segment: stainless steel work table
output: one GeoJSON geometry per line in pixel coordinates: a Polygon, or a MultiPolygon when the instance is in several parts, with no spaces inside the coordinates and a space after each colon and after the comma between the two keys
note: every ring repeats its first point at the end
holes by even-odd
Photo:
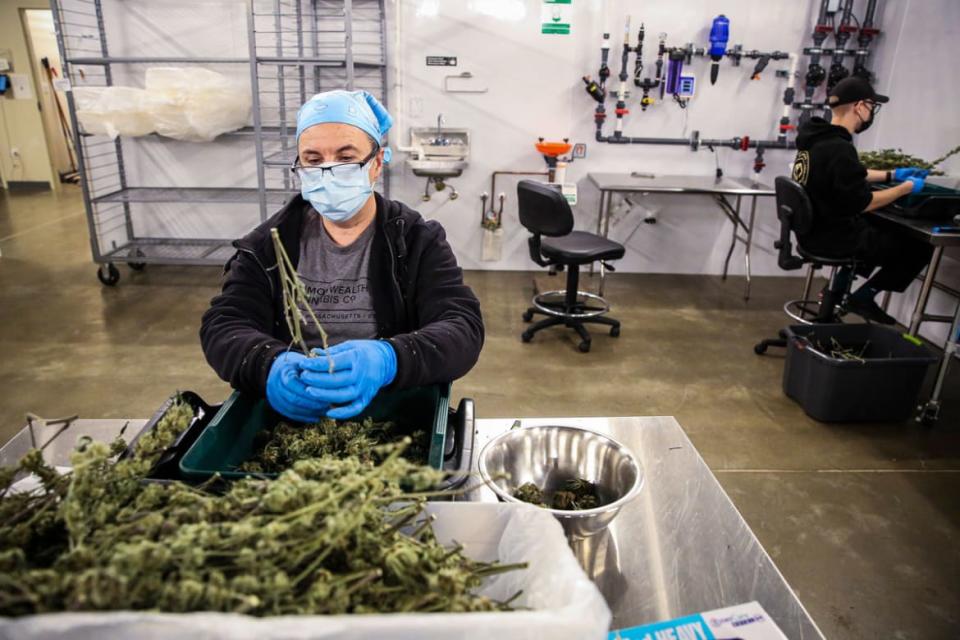
{"type": "MultiPolygon", "coordinates": [[[[636,500],[624,507],[612,524],[608,535],[598,535],[574,546],[580,560],[603,593],[613,613],[613,628],[624,628],[757,600],[791,640],[824,637],[683,431],[674,417],[624,417],[616,418],[523,418],[520,425],[570,425],[611,435],[635,453],[644,469],[644,485],[636,500]]],[[[512,419],[478,419],[471,466],[475,472],[480,451],[490,439],[512,427],[512,419]]],[[[485,488],[470,494],[471,499],[496,501],[493,492],[485,488]]]]}
{"type": "MultiPolygon", "coordinates": [[[[600,192],[600,199],[597,223],[597,233],[607,237],[609,232],[610,211],[614,193],[696,194],[711,196],[733,225],[731,244],[724,262],[723,279],[727,278],[730,261],[737,242],[744,244],[745,278],[744,300],[749,300],[751,280],[750,254],[752,246],[754,224],[758,197],[775,196],[774,188],[747,178],[680,175],[658,175],[635,172],[631,174],[611,173],[591,173],[587,176],[600,192]],[[751,198],[749,217],[745,221],[741,214],[741,201],[743,197],[751,198]],[[733,198],[732,204],[728,198],[733,198]]],[[[604,271],[601,263],[601,296],[603,285],[604,271]]]]}
{"type": "MultiPolygon", "coordinates": [[[[923,322],[940,322],[949,324],[947,339],[931,395],[921,406],[920,420],[930,425],[938,419],[941,403],[942,388],[952,359],[957,350],[958,336],[958,326],[960,326],[960,297],[957,290],[936,283],[936,277],[945,248],[960,246],[960,233],[934,233],[933,228],[937,226],[949,226],[954,224],[948,220],[939,221],[909,218],[881,209],[874,213],[882,224],[895,227],[907,235],[927,243],[933,246],[933,253],[924,275],[919,295],[915,304],[908,329],[910,334],[918,336],[920,327],[923,322]],[[927,314],[926,309],[932,290],[935,286],[958,298],[958,304],[953,315],[927,314]]],[[[954,184],[949,186],[958,187],[954,184]]]]}
{"type": "MultiPolygon", "coordinates": [[[[822,634],[673,417],[623,417],[619,418],[555,418],[521,419],[521,426],[555,424],[576,426],[611,435],[635,452],[644,470],[644,484],[637,499],[623,508],[608,532],[576,544],[575,551],[611,606],[614,628],[622,628],[757,600],[792,640],[823,638],[822,634]]],[[[124,420],[78,420],[44,449],[45,458],[53,464],[67,465],[75,440],[82,435],[110,442],[125,425],[128,440],[147,422],[141,419],[124,420]]],[[[511,428],[512,419],[477,419],[471,465],[476,472],[479,452],[492,437],[511,428]]],[[[0,449],[0,464],[11,464],[32,446],[29,431],[26,427],[0,449]]],[[[496,500],[493,493],[484,487],[465,497],[475,500],[496,500]]],[[[40,446],[60,428],[54,424],[37,433],[40,446]]]]}
{"type": "Polygon", "coordinates": [[[933,228],[937,226],[948,226],[953,224],[947,220],[941,221],[907,218],[885,210],[879,210],[873,214],[885,225],[895,227],[904,234],[927,243],[934,247],[933,254],[926,271],[920,293],[912,315],[909,327],[909,332],[914,335],[918,335],[920,324],[925,321],[951,322],[953,317],[929,315],[924,311],[934,284],[944,250],[948,246],[960,246],[960,233],[934,233],[933,228]]]}

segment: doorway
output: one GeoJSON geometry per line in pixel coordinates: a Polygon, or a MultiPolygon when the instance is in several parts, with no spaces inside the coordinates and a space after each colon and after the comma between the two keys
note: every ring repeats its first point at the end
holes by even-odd
{"type": "Polygon", "coordinates": [[[29,52],[32,74],[35,80],[49,156],[54,175],[59,177],[60,182],[78,182],[78,177],[66,96],[64,92],[62,66],[53,19],[52,11],[44,9],[21,9],[21,16],[29,52]]]}

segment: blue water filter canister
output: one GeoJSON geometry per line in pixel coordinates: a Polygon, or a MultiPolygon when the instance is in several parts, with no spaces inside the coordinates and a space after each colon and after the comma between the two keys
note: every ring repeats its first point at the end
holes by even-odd
{"type": "Polygon", "coordinates": [[[709,37],[711,46],[708,53],[713,60],[720,60],[725,53],[729,38],[729,19],[725,16],[721,14],[714,18],[709,37]]]}
{"type": "Polygon", "coordinates": [[[710,74],[711,84],[715,84],[718,75],[719,67],[719,62],[725,54],[727,45],[729,40],[729,19],[725,16],[721,14],[714,18],[710,32],[710,47],[708,53],[712,60],[711,70],[710,74]]]}

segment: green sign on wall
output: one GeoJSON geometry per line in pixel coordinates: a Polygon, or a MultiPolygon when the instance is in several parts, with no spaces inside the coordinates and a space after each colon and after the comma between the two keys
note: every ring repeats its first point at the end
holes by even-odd
{"type": "Polygon", "coordinates": [[[570,33],[572,6],[572,0],[543,0],[541,15],[541,34],[569,35],[570,33]]]}

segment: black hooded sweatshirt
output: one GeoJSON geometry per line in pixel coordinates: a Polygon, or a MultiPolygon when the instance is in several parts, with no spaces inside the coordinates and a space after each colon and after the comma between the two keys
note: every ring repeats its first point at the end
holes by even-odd
{"type": "Polygon", "coordinates": [[[798,148],[793,171],[793,178],[805,187],[813,205],[814,219],[811,231],[798,239],[806,250],[828,256],[851,256],[857,247],[858,239],[867,224],[863,217],[864,210],[871,202],[872,192],[866,180],[867,173],[852,142],[852,136],[847,129],[834,125],[819,117],[814,117],[799,127],[796,143],[798,148]]]}
{"type": "MultiPolygon", "coordinates": [[[[478,299],[466,284],[440,223],[424,220],[419,214],[398,202],[387,200],[376,194],[376,224],[369,267],[370,289],[379,337],[389,341],[397,354],[397,372],[391,390],[452,381],[466,374],[476,363],[485,337],[478,299]]],[[[238,252],[227,262],[222,293],[212,299],[210,309],[203,315],[200,336],[205,357],[221,378],[240,391],[264,395],[268,373],[276,356],[289,348],[292,340],[284,319],[282,293],[270,230],[276,226],[282,243],[294,266],[298,265],[303,217],[309,206],[299,194],[278,213],[243,238],[232,243],[238,252]]]]}

